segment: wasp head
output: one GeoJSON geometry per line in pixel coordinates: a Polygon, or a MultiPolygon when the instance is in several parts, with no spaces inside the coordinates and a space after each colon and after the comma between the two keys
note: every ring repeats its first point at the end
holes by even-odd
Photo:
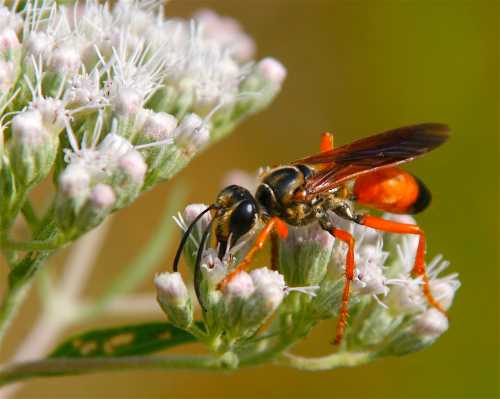
{"type": "Polygon", "coordinates": [[[258,209],[256,201],[250,192],[241,186],[231,185],[222,190],[218,195],[215,204],[216,212],[214,220],[214,224],[215,232],[219,247],[219,258],[225,254],[228,243],[234,243],[242,236],[252,229],[256,224],[258,217],[258,209]]]}

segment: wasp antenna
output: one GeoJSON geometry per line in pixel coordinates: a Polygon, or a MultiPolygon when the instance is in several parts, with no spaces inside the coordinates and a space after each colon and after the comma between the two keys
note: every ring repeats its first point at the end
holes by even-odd
{"type": "Polygon", "coordinates": [[[201,267],[202,257],[206,242],[210,233],[213,221],[213,218],[203,233],[200,244],[198,250],[195,264],[194,275],[194,286],[196,295],[199,303],[202,308],[206,313],[207,309],[203,302],[201,295],[201,267]]]}
{"type": "Polygon", "coordinates": [[[189,226],[184,233],[176,253],[174,260],[173,267],[173,271],[176,272],[178,271],[178,266],[183,249],[192,231],[196,224],[203,216],[205,214],[216,207],[214,205],[210,205],[197,216],[196,217],[189,226]]]}

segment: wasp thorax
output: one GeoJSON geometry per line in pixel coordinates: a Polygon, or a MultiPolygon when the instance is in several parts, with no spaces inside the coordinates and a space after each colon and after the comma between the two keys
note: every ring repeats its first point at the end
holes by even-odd
{"type": "Polygon", "coordinates": [[[257,220],[258,211],[256,201],[250,192],[241,186],[231,185],[221,191],[217,197],[215,204],[217,208],[216,216],[214,220],[216,236],[219,244],[219,255],[224,255],[228,242],[233,244],[242,236],[252,229],[257,220]]]}

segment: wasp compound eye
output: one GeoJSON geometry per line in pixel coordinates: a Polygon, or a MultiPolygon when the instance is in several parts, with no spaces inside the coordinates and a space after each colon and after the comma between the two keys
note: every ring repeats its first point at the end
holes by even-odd
{"type": "Polygon", "coordinates": [[[246,233],[252,228],[256,221],[257,211],[255,203],[252,201],[246,200],[239,203],[232,213],[230,219],[230,231],[233,236],[238,237],[242,236],[246,233]]]}

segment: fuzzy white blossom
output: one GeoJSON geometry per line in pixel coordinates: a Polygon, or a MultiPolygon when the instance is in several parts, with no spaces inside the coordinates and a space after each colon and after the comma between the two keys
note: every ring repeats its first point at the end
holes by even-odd
{"type": "MultiPolygon", "coordinates": [[[[268,104],[268,89],[264,101],[257,89],[249,94],[245,83],[249,76],[258,76],[258,62],[253,61],[253,41],[236,21],[205,10],[190,19],[166,17],[163,1],[120,0],[112,3],[89,0],[74,3],[40,0],[21,2],[0,2],[0,117],[2,172],[7,183],[0,206],[1,225],[10,226],[21,209],[29,191],[52,173],[56,192],[51,209],[57,217],[56,236],[62,236],[61,242],[72,241],[104,220],[107,215],[130,204],[142,193],[162,181],[169,180],[207,146],[232,131],[238,123],[268,104]],[[247,103],[248,95],[253,96],[253,104],[247,103]]],[[[271,98],[279,92],[281,84],[273,88],[271,98]]],[[[265,77],[261,76],[261,87],[265,86],[265,77]]]]}

